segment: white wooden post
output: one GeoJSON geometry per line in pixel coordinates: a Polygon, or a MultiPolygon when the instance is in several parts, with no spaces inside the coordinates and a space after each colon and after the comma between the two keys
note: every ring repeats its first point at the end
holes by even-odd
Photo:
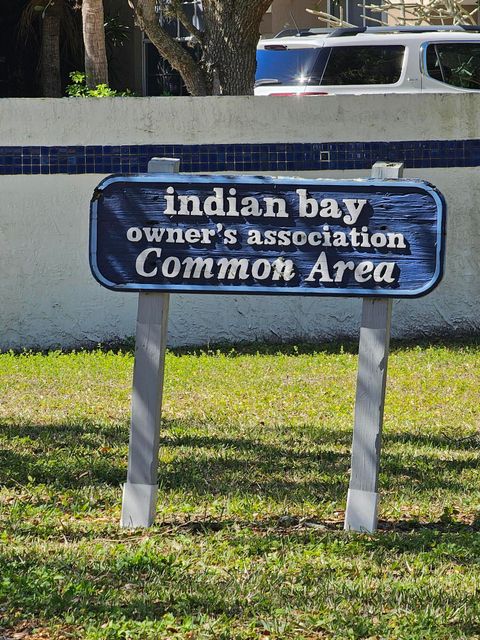
{"type": "MultiPolygon", "coordinates": [[[[131,528],[151,526],[155,517],[158,488],[158,455],[164,372],[165,353],[167,334],[169,294],[156,292],[146,293],[141,292],[139,296],[136,329],[135,356],[132,393],[131,418],[127,480],[124,486],[121,517],[121,527],[131,528]]],[[[148,173],[174,173],[179,171],[179,159],[153,158],[148,164],[148,173]]]]}
{"type": "MultiPolygon", "coordinates": [[[[344,529],[362,532],[376,532],[378,521],[378,480],[388,359],[389,351],[392,304],[391,298],[365,298],[363,302],[359,347],[359,356],[351,464],[351,474],[348,495],[344,529]]],[[[403,163],[377,162],[372,169],[372,177],[379,179],[393,179],[403,177],[403,163]]]]}

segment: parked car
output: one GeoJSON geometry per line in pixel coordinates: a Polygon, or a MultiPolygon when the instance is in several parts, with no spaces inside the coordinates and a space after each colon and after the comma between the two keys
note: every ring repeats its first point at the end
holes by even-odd
{"type": "Polygon", "coordinates": [[[258,46],[255,95],[312,95],[411,92],[468,92],[480,90],[480,27],[474,27],[457,25],[448,27],[390,27],[319,29],[280,33],[277,37],[260,41],[258,46]]]}

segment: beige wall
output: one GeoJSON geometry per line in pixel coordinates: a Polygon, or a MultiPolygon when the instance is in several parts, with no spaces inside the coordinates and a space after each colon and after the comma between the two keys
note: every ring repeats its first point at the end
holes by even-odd
{"type": "MultiPolygon", "coordinates": [[[[399,7],[397,10],[393,10],[389,12],[389,24],[394,24],[401,23],[403,15],[402,11],[399,7]]],[[[428,21],[424,21],[423,25],[424,24],[440,25],[445,24],[452,24],[454,19],[447,19],[442,23],[441,19],[432,20],[428,21]]],[[[464,1],[461,3],[466,11],[471,12],[476,8],[476,4],[471,4],[470,0],[468,3],[464,1]]],[[[417,4],[422,4],[427,5],[429,1],[425,0],[418,0],[417,4]]],[[[409,19],[411,24],[412,16],[413,18],[411,11],[406,14],[407,19],[409,19]]],[[[377,14],[375,17],[379,17],[377,14]]]]}
{"type": "MultiPolygon", "coordinates": [[[[274,35],[283,29],[288,28],[295,28],[295,21],[299,28],[312,27],[319,27],[323,26],[316,17],[306,12],[306,8],[316,8],[316,0],[274,0],[271,7],[271,11],[265,15],[260,29],[263,36],[267,36],[274,35]]],[[[327,0],[323,0],[324,8],[322,5],[321,10],[326,10],[327,0]]]]}

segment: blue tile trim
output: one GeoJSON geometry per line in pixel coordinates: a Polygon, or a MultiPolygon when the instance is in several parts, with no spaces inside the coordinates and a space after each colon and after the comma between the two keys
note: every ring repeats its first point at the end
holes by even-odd
{"type": "Polygon", "coordinates": [[[180,157],[182,172],[221,172],[236,171],[255,172],[335,170],[351,169],[368,170],[376,160],[403,161],[408,168],[469,167],[480,166],[480,139],[463,140],[430,140],[420,141],[297,143],[173,145],[67,146],[0,146],[0,175],[31,174],[140,173],[146,172],[148,160],[152,157],[180,157]]]}

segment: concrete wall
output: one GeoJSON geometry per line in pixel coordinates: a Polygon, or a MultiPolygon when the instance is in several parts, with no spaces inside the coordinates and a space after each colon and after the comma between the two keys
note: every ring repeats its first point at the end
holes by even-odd
{"type": "MultiPolygon", "coordinates": [[[[301,99],[281,98],[162,98],[86,100],[0,100],[0,146],[183,144],[413,140],[468,140],[480,138],[480,95],[459,95],[345,96],[301,99]]],[[[67,347],[133,335],[137,294],[109,292],[98,285],[90,274],[88,264],[88,225],[89,203],[93,189],[104,176],[99,174],[59,175],[0,175],[0,348],[67,347]]],[[[361,303],[355,299],[171,295],[170,345],[194,344],[261,339],[330,339],[340,335],[356,335],[361,303]]],[[[480,259],[479,168],[453,166],[446,168],[410,168],[404,175],[419,177],[434,183],[445,195],[449,207],[446,276],[436,291],[422,299],[397,301],[394,305],[394,335],[400,336],[480,330],[480,316],[478,312],[480,259]]],[[[367,171],[302,172],[323,177],[357,177],[369,175],[367,171]]]]}

